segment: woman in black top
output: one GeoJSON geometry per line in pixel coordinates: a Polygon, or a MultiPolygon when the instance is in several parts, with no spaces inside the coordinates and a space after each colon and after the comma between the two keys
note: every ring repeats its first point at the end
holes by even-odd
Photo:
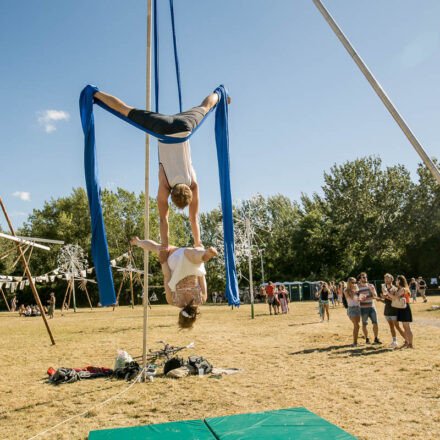
{"type": "Polygon", "coordinates": [[[322,313],[321,322],[323,322],[325,317],[325,313],[327,315],[327,319],[329,322],[329,306],[330,302],[329,298],[330,290],[328,284],[324,282],[322,288],[319,293],[319,300],[322,307],[322,313]]]}

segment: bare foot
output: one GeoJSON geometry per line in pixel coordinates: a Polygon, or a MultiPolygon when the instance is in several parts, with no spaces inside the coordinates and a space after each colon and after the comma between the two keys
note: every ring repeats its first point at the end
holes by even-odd
{"type": "Polygon", "coordinates": [[[202,258],[202,261],[207,261],[214,257],[218,255],[218,253],[214,247],[209,247],[205,252],[202,258]]]}

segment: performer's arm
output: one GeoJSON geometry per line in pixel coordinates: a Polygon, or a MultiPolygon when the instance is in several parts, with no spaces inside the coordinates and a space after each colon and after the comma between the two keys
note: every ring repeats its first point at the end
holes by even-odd
{"type": "Polygon", "coordinates": [[[189,206],[189,217],[191,225],[192,233],[194,241],[194,247],[203,247],[200,236],[199,211],[199,194],[198,185],[194,180],[191,187],[192,195],[192,200],[189,206]]]}
{"type": "Polygon", "coordinates": [[[169,210],[168,199],[170,191],[159,181],[159,186],[157,198],[158,209],[159,213],[160,221],[160,235],[162,247],[168,248],[169,244],[169,224],[168,220],[169,210]]]}
{"type": "Polygon", "coordinates": [[[161,264],[164,280],[164,287],[166,294],[166,299],[168,304],[173,305],[174,305],[173,298],[173,294],[168,284],[171,278],[171,271],[167,262],[161,264]]]}
{"type": "Polygon", "coordinates": [[[207,287],[206,280],[205,276],[199,276],[198,279],[199,283],[201,287],[202,292],[201,293],[202,301],[204,304],[207,300],[207,287]]]}
{"type": "Polygon", "coordinates": [[[125,116],[128,116],[128,114],[133,108],[134,107],[127,106],[124,102],[113,96],[103,92],[98,91],[94,95],[94,97],[98,99],[111,108],[115,110],[125,116]]]}

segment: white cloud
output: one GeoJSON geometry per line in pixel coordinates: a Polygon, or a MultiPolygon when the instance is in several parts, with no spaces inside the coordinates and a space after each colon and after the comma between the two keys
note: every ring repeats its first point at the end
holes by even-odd
{"type": "Polygon", "coordinates": [[[55,122],[67,120],[71,117],[68,113],[61,110],[45,110],[41,112],[38,112],[37,117],[38,115],[38,121],[40,125],[44,126],[46,133],[50,133],[56,130],[55,122]]]}
{"type": "Polygon", "coordinates": [[[26,201],[30,201],[30,192],[18,191],[17,191],[12,194],[15,197],[19,197],[21,200],[26,201]]]}

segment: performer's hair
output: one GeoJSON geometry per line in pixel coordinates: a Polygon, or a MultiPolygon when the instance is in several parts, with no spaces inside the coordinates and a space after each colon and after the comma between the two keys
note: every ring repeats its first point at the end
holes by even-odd
{"type": "Polygon", "coordinates": [[[171,199],[175,206],[180,209],[183,209],[191,203],[192,199],[192,192],[190,188],[185,184],[177,184],[172,188],[171,193],[171,199]]]}
{"type": "Polygon", "coordinates": [[[178,322],[180,329],[192,329],[198,316],[200,313],[197,305],[193,305],[193,299],[189,304],[184,307],[179,313],[178,322]]]}

